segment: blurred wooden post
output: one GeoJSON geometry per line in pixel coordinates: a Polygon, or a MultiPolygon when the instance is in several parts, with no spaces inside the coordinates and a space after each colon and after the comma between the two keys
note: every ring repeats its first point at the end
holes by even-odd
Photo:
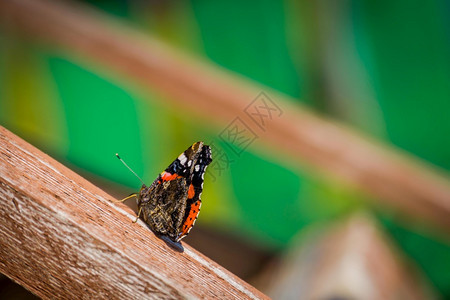
{"type": "Polygon", "coordinates": [[[272,280],[271,284],[266,284],[265,292],[275,299],[359,299],[382,300],[397,300],[402,299],[421,300],[436,299],[431,287],[412,264],[408,264],[406,257],[402,257],[388,238],[377,227],[376,223],[367,215],[357,214],[347,221],[315,231],[310,231],[308,236],[304,237],[299,245],[294,245],[288,252],[283,261],[276,270],[271,270],[272,280]]]}
{"type": "Polygon", "coordinates": [[[331,121],[318,117],[299,105],[293,106],[293,99],[262,86],[190,58],[150,37],[128,27],[114,19],[93,9],[75,2],[40,0],[0,0],[0,27],[14,34],[25,33],[40,43],[48,42],[76,55],[84,55],[84,59],[92,65],[100,63],[151,90],[159,92],[175,105],[198,115],[223,129],[234,120],[238,120],[244,137],[255,138],[267,147],[276,150],[280,157],[288,156],[292,163],[312,166],[314,170],[328,174],[369,194],[383,205],[391,206],[401,213],[435,225],[433,232],[440,231],[450,232],[450,186],[448,175],[407,154],[369,140],[331,121]],[[283,112],[282,116],[269,116],[269,111],[259,106],[261,115],[245,114],[245,108],[263,90],[283,112]],[[265,124],[264,129],[255,122],[264,118],[265,124]]]}
{"type": "Polygon", "coordinates": [[[184,253],[174,251],[152,233],[142,222],[132,223],[136,215],[123,204],[112,204],[113,198],[78,175],[0,126],[0,271],[40,297],[58,299],[145,299],[152,298],[177,299],[181,298],[216,299],[264,299],[266,296],[184,243],[184,253]]]}

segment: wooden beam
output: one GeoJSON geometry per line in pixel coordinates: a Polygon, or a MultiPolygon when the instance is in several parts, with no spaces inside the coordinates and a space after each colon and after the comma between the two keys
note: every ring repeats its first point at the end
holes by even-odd
{"type": "Polygon", "coordinates": [[[42,298],[73,299],[98,298],[107,299],[143,299],[154,298],[177,299],[181,298],[218,299],[230,298],[237,299],[266,299],[265,295],[241,280],[217,264],[185,244],[183,253],[175,251],[154,235],[142,221],[132,224],[135,214],[123,204],[112,204],[114,198],[0,126],[0,236],[0,271],[42,298]]]}
{"type": "MultiPolygon", "coordinates": [[[[233,120],[238,120],[233,125],[240,125],[246,137],[254,138],[266,147],[277,151],[278,156],[288,158],[291,163],[310,166],[315,170],[328,174],[365,192],[376,199],[382,205],[393,207],[401,214],[436,225],[432,232],[443,231],[450,232],[450,181],[447,173],[405,153],[364,137],[334,122],[317,116],[299,105],[292,105],[297,101],[260,85],[188,57],[166,45],[86,6],[70,2],[42,0],[17,0],[13,1],[0,1],[0,18],[3,29],[14,33],[23,32],[39,42],[47,42],[84,57],[92,65],[100,63],[151,90],[161,93],[178,108],[182,107],[223,128],[233,120]],[[259,116],[245,113],[247,105],[263,90],[282,111],[282,116],[265,117],[265,128],[258,125],[259,116]]],[[[261,110],[264,115],[269,111],[261,110]]]]}

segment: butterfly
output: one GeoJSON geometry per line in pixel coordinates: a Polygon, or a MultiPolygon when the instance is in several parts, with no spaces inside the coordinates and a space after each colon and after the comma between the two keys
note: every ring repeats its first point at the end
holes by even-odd
{"type": "Polygon", "coordinates": [[[123,164],[140,179],[143,184],[139,192],[131,195],[117,202],[122,202],[132,197],[136,197],[138,209],[138,214],[135,223],[140,218],[158,235],[166,240],[168,239],[176,244],[183,238],[187,236],[194,225],[200,211],[201,205],[201,196],[203,189],[204,175],[207,167],[212,161],[211,148],[200,141],[195,143],[178,156],[154,181],[150,186],[146,186],[136,173],[116,154],[123,164]]]}

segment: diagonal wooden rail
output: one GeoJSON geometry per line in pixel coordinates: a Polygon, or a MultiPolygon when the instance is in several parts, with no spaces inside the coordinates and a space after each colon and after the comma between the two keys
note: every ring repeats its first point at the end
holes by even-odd
{"type": "Polygon", "coordinates": [[[360,189],[379,200],[379,204],[391,206],[401,213],[434,224],[437,229],[450,233],[450,184],[447,174],[405,153],[367,139],[331,121],[318,117],[304,108],[292,105],[295,101],[272,90],[187,57],[173,49],[91,8],[73,2],[42,0],[0,0],[0,26],[13,34],[24,33],[41,43],[46,42],[79,55],[92,64],[100,63],[151,90],[165,95],[168,100],[224,128],[236,117],[251,130],[246,131],[250,138],[254,133],[265,146],[276,150],[280,155],[289,157],[292,162],[313,167],[360,189]],[[251,119],[251,115],[243,113],[247,104],[264,90],[284,112],[281,117],[270,119],[269,126],[263,129],[251,119]]]}
{"type": "Polygon", "coordinates": [[[223,299],[264,299],[268,297],[184,243],[184,253],[176,252],[154,235],[142,222],[132,223],[136,215],[124,205],[112,203],[113,198],[83,178],[0,126],[0,272],[16,281],[40,297],[56,299],[150,299],[208,298],[223,299]]]}

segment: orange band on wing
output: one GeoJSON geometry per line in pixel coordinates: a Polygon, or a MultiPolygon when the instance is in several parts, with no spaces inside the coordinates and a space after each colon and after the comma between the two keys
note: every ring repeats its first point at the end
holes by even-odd
{"type": "Polygon", "coordinates": [[[173,180],[179,178],[181,178],[181,176],[179,176],[179,175],[175,173],[176,174],[171,174],[167,172],[164,171],[161,175],[162,182],[163,181],[168,181],[173,180]]]}
{"type": "Polygon", "coordinates": [[[188,191],[188,199],[192,199],[195,195],[195,193],[194,186],[191,184],[188,191]]]}
{"type": "Polygon", "coordinates": [[[200,211],[201,200],[199,200],[194,203],[191,206],[189,214],[186,220],[182,225],[182,231],[179,236],[180,236],[180,239],[188,233],[193,226],[196,219],[200,211]]]}

